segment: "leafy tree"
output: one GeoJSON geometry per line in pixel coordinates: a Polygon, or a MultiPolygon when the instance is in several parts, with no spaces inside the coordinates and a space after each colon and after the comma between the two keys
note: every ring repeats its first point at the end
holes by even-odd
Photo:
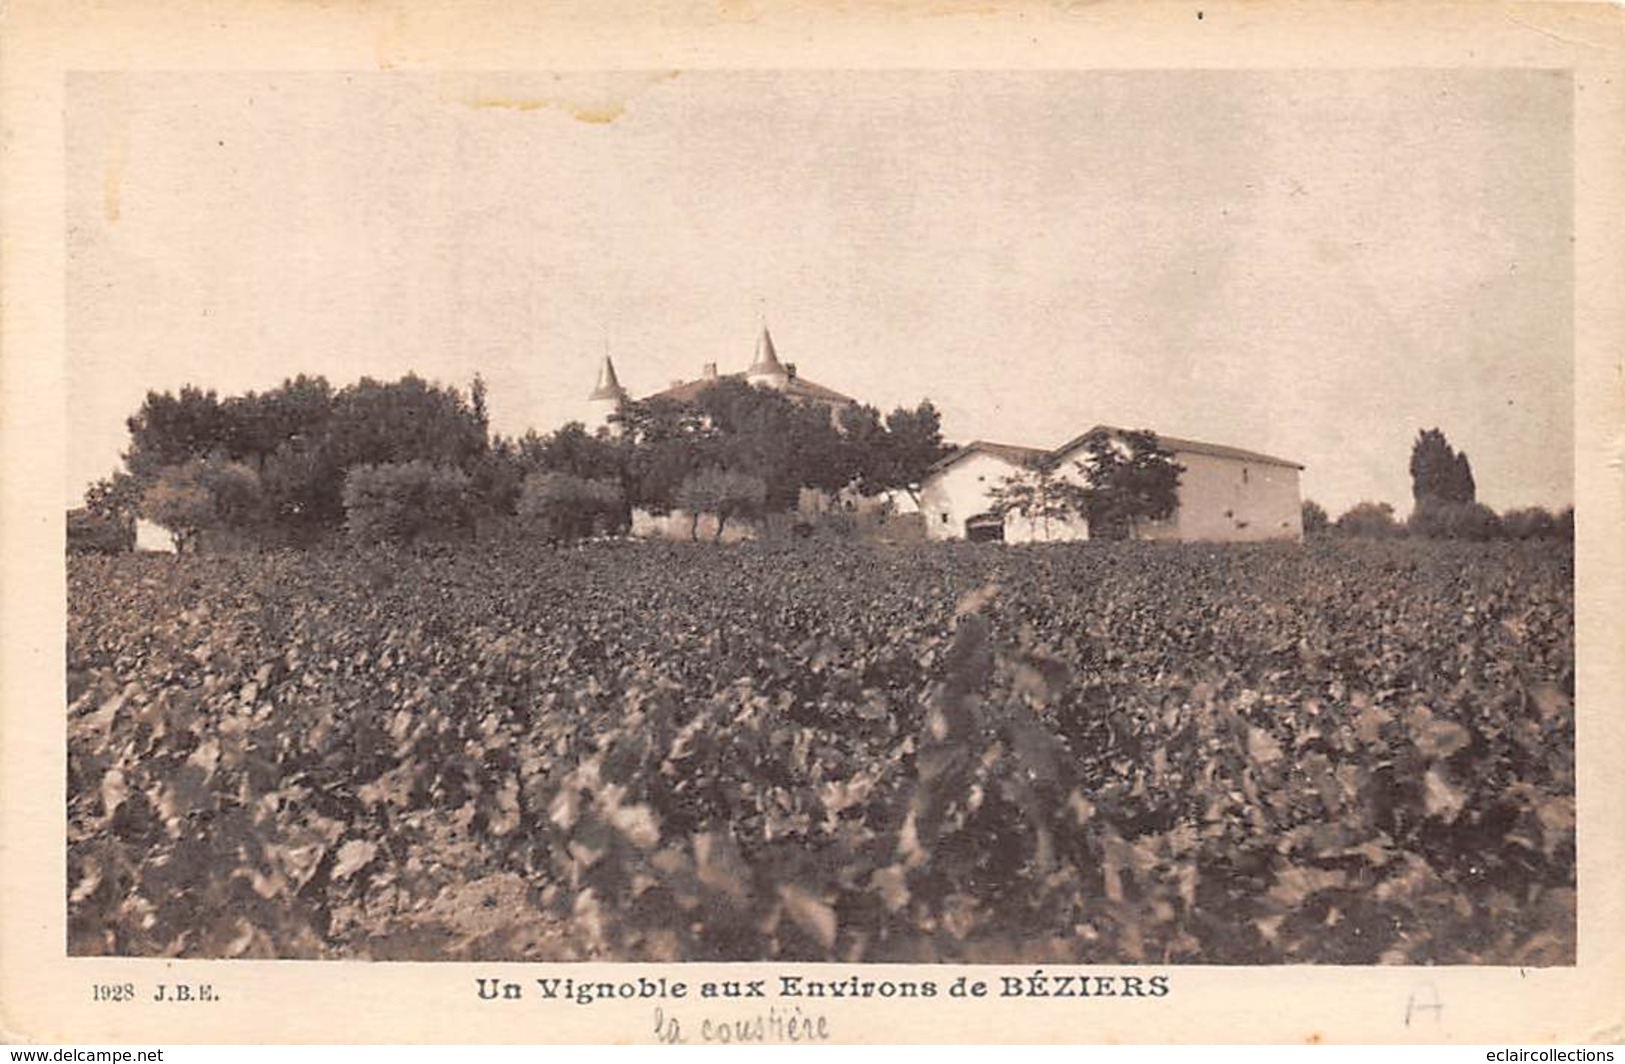
{"type": "Polygon", "coordinates": [[[338,393],[327,435],[335,466],[346,470],[357,464],[404,463],[420,460],[462,470],[487,447],[485,430],[471,404],[455,388],[439,387],[411,374],[389,384],[366,378],[338,393]]]}
{"type": "Polygon", "coordinates": [[[85,494],[85,509],[98,518],[119,524],[128,525],[133,536],[136,521],[141,515],[140,507],[143,486],[137,478],[123,471],[116,471],[110,476],[100,479],[88,488],[85,494]]]}
{"type": "Polygon", "coordinates": [[[1389,503],[1364,501],[1348,510],[1337,519],[1334,526],[1337,532],[1344,535],[1363,538],[1387,538],[1402,535],[1405,528],[1396,521],[1393,507],[1389,503]]]}
{"type": "Polygon", "coordinates": [[[803,488],[833,493],[852,485],[869,496],[891,490],[916,491],[929,466],[947,452],[940,437],[940,418],[928,402],[912,410],[899,408],[885,419],[872,407],[844,407],[837,417],[825,404],[797,402],[776,390],[726,378],[713,382],[691,402],[656,399],[627,404],[616,417],[622,429],[619,441],[627,503],[661,515],[681,507],[677,494],[685,482],[707,469],[725,470],[757,478],[764,486],[763,512],[785,512],[798,506],[803,488]]]}
{"type": "Polygon", "coordinates": [[[564,473],[586,480],[606,480],[620,483],[627,474],[627,447],[603,429],[591,433],[581,422],[569,422],[545,437],[531,432],[519,441],[519,451],[522,464],[529,470],[564,473]]]}
{"type": "Polygon", "coordinates": [[[854,404],[841,409],[836,419],[846,453],[843,463],[848,481],[864,496],[873,496],[891,490],[888,466],[890,442],[883,416],[875,407],[865,404],[854,404]]]}
{"type": "Polygon", "coordinates": [[[220,527],[243,531],[250,530],[264,520],[264,503],[260,476],[252,467],[244,463],[220,459],[218,456],[204,463],[203,483],[213,493],[220,527]]]}
{"type": "Polygon", "coordinates": [[[616,531],[624,528],[625,500],[619,484],[611,479],[590,479],[563,472],[540,471],[529,474],[524,480],[518,505],[519,515],[554,546],[571,544],[591,536],[596,531],[616,531]]]}
{"type": "Polygon", "coordinates": [[[229,447],[231,439],[229,415],[214,392],[186,385],[175,395],[150,390],[140,410],[126,421],[132,442],[124,458],[128,471],[149,486],[162,469],[179,466],[229,447]]]}
{"type": "MultiPolygon", "coordinates": [[[[363,465],[397,465],[420,461],[468,472],[484,463],[489,452],[485,383],[477,377],[469,395],[408,375],[393,383],[366,379],[336,392],[325,378],[300,375],[273,389],[220,400],[214,393],[187,386],[177,394],[151,392],[130,422],[131,444],[124,461],[144,490],[154,484],[160,471],[196,460],[222,458],[242,464],[258,474],[261,499],[260,530],[304,543],[337,530],[345,525],[344,481],[349,469],[363,465]]],[[[186,493],[168,493],[172,504],[186,493]]]]}
{"type": "Polygon", "coordinates": [[[699,519],[702,514],[709,514],[718,519],[713,539],[720,541],[728,519],[754,517],[762,512],[767,498],[767,485],[760,477],[712,467],[686,478],[677,494],[678,506],[692,514],[691,539],[697,540],[699,519]]]}
{"type": "Polygon", "coordinates": [[[1045,541],[1050,538],[1052,522],[1065,520],[1079,512],[1081,498],[1079,486],[1060,475],[1055,462],[1048,460],[1038,460],[1022,470],[1005,477],[990,493],[991,509],[1002,516],[1014,513],[1042,528],[1045,541]]]}
{"type": "Polygon", "coordinates": [[[846,454],[828,407],[821,404],[800,404],[775,389],[753,386],[736,379],[721,379],[704,390],[695,402],[710,433],[710,445],[697,454],[696,470],[714,466],[759,478],[765,486],[764,510],[782,513],[797,507],[803,487],[837,491],[851,478],[844,467],[846,454]]]}
{"type": "MultiPolygon", "coordinates": [[[[522,441],[500,436],[492,439],[486,451],[474,461],[470,470],[472,493],[480,513],[489,516],[511,516],[516,513],[524,476],[535,467],[526,465],[521,452],[522,441]]],[[[535,438],[535,433],[527,433],[527,438],[535,438]]]]}
{"type": "Polygon", "coordinates": [[[1476,500],[1476,487],[1467,455],[1454,450],[1442,432],[1436,428],[1420,431],[1414,444],[1410,464],[1414,501],[1419,505],[1425,500],[1470,504],[1476,500]]]}
{"type": "Polygon", "coordinates": [[[168,531],[177,553],[186,553],[189,549],[194,550],[203,529],[212,525],[217,516],[213,496],[201,482],[200,467],[196,462],[166,467],[158,471],[154,482],[144,493],[141,506],[143,513],[168,531]]]}
{"type": "Polygon", "coordinates": [[[356,465],[345,476],[343,492],[347,532],[353,540],[363,543],[409,543],[428,538],[455,538],[467,535],[472,525],[471,477],[458,468],[418,459],[409,462],[356,465]]]}
{"type": "Polygon", "coordinates": [[[1316,536],[1324,533],[1329,528],[1329,517],[1324,508],[1312,500],[1304,500],[1301,507],[1302,525],[1305,536],[1316,536]]]}
{"type": "Polygon", "coordinates": [[[177,553],[198,552],[203,533],[216,529],[250,529],[260,516],[260,493],[258,475],[249,467],[216,456],[206,461],[198,459],[160,469],[151,485],[142,495],[141,512],[169,531],[177,553]]]}
{"type": "Polygon", "coordinates": [[[581,422],[570,422],[544,437],[531,430],[515,444],[514,454],[519,480],[536,473],[560,473],[581,481],[606,483],[614,486],[620,511],[608,521],[612,528],[630,525],[630,506],[627,501],[633,493],[629,445],[627,441],[613,436],[606,428],[590,432],[581,422]]]}
{"type": "Polygon", "coordinates": [[[627,452],[628,504],[655,514],[665,514],[678,507],[676,499],[679,486],[709,459],[713,460],[720,438],[702,411],[693,405],[659,398],[627,403],[613,419],[620,425],[627,452]]]}
{"type": "Polygon", "coordinates": [[[785,509],[792,507],[799,501],[799,490],[804,487],[832,494],[848,486],[854,478],[853,457],[828,406],[821,404],[801,404],[789,403],[784,413],[786,454],[780,473],[784,480],[796,486],[796,496],[785,509]]]}
{"type": "Polygon", "coordinates": [[[337,466],[322,440],[290,439],[261,460],[261,478],[269,522],[290,534],[294,542],[309,542],[341,527],[343,518],[342,481],[344,470],[337,466]]]}
{"type": "Polygon", "coordinates": [[[254,464],[262,463],[264,458],[285,447],[310,444],[324,438],[332,414],[335,397],[331,384],[323,377],[300,375],[269,391],[228,398],[221,405],[226,424],[222,447],[232,457],[254,464]]]}
{"type": "Polygon", "coordinates": [[[1179,480],[1185,470],[1150,430],[1116,432],[1097,428],[1084,439],[1085,458],[1075,464],[1084,481],[1076,496],[1076,508],[1088,520],[1091,538],[1112,539],[1128,538],[1139,521],[1167,519],[1177,509],[1179,480]]]}
{"type": "Polygon", "coordinates": [[[854,482],[861,493],[870,496],[891,491],[904,491],[918,505],[920,485],[931,467],[952,451],[942,439],[939,413],[929,399],[912,408],[897,407],[882,421],[877,410],[868,406],[849,407],[841,413],[840,425],[849,453],[847,480],[854,482]]]}
{"type": "Polygon", "coordinates": [[[488,406],[488,386],[482,376],[476,373],[470,385],[469,400],[470,408],[474,418],[481,428],[488,432],[490,422],[488,406]]]}
{"type": "Polygon", "coordinates": [[[337,465],[327,443],[335,402],[334,389],[324,377],[301,375],[265,392],[228,398],[221,404],[227,423],[222,449],[231,457],[258,470],[263,497],[264,530],[288,542],[306,542],[340,526],[343,515],[340,494],[344,469],[337,465]]]}

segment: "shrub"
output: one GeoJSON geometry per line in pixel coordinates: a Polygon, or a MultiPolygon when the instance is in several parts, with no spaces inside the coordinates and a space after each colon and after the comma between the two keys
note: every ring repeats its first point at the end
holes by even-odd
{"type": "Polygon", "coordinates": [[[1498,538],[1501,533],[1500,520],[1493,511],[1484,504],[1456,502],[1427,497],[1417,504],[1408,522],[1408,529],[1412,535],[1428,538],[1482,541],[1498,538]]]}
{"type": "Polygon", "coordinates": [[[1544,508],[1539,506],[1509,510],[1500,517],[1503,536],[1517,540],[1557,538],[1558,534],[1558,518],[1544,508]]]}
{"type": "Polygon", "coordinates": [[[473,514],[470,476],[458,469],[422,461],[353,466],[346,474],[343,493],[346,529],[352,540],[363,543],[393,542],[408,543],[424,538],[454,538],[466,535],[472,530],[473,514]]]}
{"type": "Polygon", "coordinates": [[[1305,536],[1313,536],[1322,534],[1326,532],[1330,524],[1329,517],[1324,508],[1312,500],[1306,500],[1302,503],[1301,510],[1303,531],[1305,536]]]}
{"type": "Polygon", "coordinates": [[[142,495],[141,512],[168,531],[178,552],[198,551],[203,533],[217,530],[248,531],[261,521],[264,509],[260,478],[250,466],[215,456],[206,460],[198,459],[162,468],[155,481],[142,495]]]}
{"type": "Polygon", "coordinates": [[[97,513],[87,508],[78,508],[67,511],[66,534],[67,551],[71,554],[112,554],[129,552],[134,549],[136,534],[134,522],[121,520],[111,516],[97,513]]]}
{"type": "Polygon", "coordinates": [[[603,479],[588,479],[561,472],[540,472],[527,475],[521,486],[518,508],[520,518],[553,544],[570,544],[589,537],[596,532],[612,532],[623,528],[625,515],[624,494],[617,483],[603,479]]]}
{"type": "Polygon", "coordinates": [[[1339,517],[1335,524],[1336,531],[1343,535],[1365,538],[1387,538],[1404,534],[1404,527],[1395,520],[1393,507],[1389,504],[1366,501],[1356,505],[1339,517]]]}

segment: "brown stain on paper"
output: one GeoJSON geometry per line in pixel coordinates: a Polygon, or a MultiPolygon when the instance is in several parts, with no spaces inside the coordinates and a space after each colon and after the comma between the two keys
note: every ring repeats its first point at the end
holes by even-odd
{"type": "Polygon", "coordinates": [[[645,74],[630,92],[601,94],[593,93],[596,99],[582,100],[580,94],[542,95],[512,95],[496,92],[481,94],[465,100],[467,104],[478,109],[493,109],[526,112],[554,110],[567,114],[577,121],[594,125],[609,125],[625,115],[632,101],[647,89],[682,76],[680,70],[673,69],[645,74]]]}
{"type": "Polygon", "coordinates": [[[483,109],[490,108],[520,111],[534,111],[544,109],[562,110],[578,121],[600,125],[612,123],[625,113],[626,102],[611,103],[595,106],[572,104],[565,101],[535,98],[480,97],[471,101],[472,106],[483,109]]]}

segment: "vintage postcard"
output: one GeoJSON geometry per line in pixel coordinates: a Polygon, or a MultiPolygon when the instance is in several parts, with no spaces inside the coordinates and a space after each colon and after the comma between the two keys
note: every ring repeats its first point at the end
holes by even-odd
{"type": "Polygon", "coordinates": [[[1625,21],[1613,5],[1053,5],[329,5],[10,5],[4,27],[3,595],[0,1026],[8,1040],[45,1042],[414,1041],[753,1043],[924,1041],[1607,1043],[1624,1037],[1620,633],[1625,21]]]}

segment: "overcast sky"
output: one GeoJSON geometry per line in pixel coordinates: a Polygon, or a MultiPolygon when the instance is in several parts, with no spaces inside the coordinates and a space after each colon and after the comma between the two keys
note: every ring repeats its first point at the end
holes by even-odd
{"type": "Polygon", "coordinates": [[[1261,450],[1305,463],[1304,492],[1335,513],[1366,497],[1409,508],[1408,452],[1419,428],[1438,426],[1471,457],[1482,500],[1496,507],[1572,502],[1572,147],[1569,79],[1550,72],[642,73],[605,75],[74,75],[68,93],[68,496],[114,468],[144,391],[197,384],[226,394],[269,387],[301,371],[342,383],[411,372],[461,386],[484,374],[498,431],[546,430],[582,413],[606,344],[627,387],[641,396],[716,361],[723,372],[745,368],[764,314],[782,355],[809,378],[884,408],[931,398],[949,436],[1050,447],[1102,421],[1261,450]]]}

